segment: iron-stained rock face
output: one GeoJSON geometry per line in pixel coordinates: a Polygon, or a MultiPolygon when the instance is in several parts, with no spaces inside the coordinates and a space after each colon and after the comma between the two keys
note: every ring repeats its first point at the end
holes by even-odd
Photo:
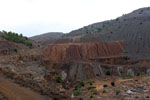
{"type": "Polygon", "coordinates": [[[55,62],[61,62],[70,61],[85,60],[94,59],[104,57],[118,56],[119,55],[122,53],[123,53],[124,49],[123,42],[111,42],[109,43],[80,43],[76,44],[78,43],[68,44],[52,44],[47,46],[44,51],[44,55],[50,60],[48,61],[55,62]]]}

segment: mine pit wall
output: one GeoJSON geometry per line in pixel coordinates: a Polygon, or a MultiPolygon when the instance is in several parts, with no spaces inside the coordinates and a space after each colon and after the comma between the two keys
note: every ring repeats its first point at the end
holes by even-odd
{"type": "Polygon", "coordinates": [[[47,46],[44,50],[44,56],[50,60],[48,61],[54,62],[58,62],[56,63],[62,62],[73,61],[77,61],[93,59],[97,58],[106,57],[116,56],[120,55],[124,52],[124,48],[123,41],[117,41],[119,42],[102,43],[99,42],[95,43],[72,43],[68,44],[70,43],[64,44],[52,44],[47,46]]]}
{"type": "Polygon", "coordinates": [[[79,63],[71,62],[69,63],[58,63],[53,66],[54,68],[55,66],[55,70],[59,71],[60,74],[59,75],[65,80],[74,81],[78,81],[90,79],[101,78],[109,76],[113,76],[128,77],[132,77],[140,74],[149,75],[150,75],[150,67],[146,66],[141,66],[127,65],[123,66],[119,65],[108,65],[104,64],[88,63],[79,63]],[[105,73],[109,70],[110,71],[110,75],[108,75],[105,73]]]}
{"type": "MultiPolygon", "coordinates": [[[[45,64],[48,70],[52,71],[53,69],[54,71],[51,76],[54,76],[59,74],[62,78],[62,79],[67,80],[77,81],[78,80],[84,80],[88,79],[99,78],[107,76],[106,73],[109,69],[111,73],[110,77],[111,75],[118,76],[134,76],[138,74],[136,73],[145,73],[149,75],[150,75],[150,67],[141,65],[139,66],[134,66],[139,62],[134,62],[130,61],[128,57],[121,56],[124,51],[124,45],[122,41],[118,41],[120,42],[101,43],[97,42],[98,43],[76,43],[56,44],[52,44],[47,46],[44,50],[44,56],[46,59],[45,64]]],[[[146,61],[142,61],[138,63],[144,64],[145,62],[146,61]]]]}

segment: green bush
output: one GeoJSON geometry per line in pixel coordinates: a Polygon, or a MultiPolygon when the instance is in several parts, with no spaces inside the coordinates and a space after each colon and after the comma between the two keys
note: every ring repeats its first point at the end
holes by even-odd
{"type": "Polygon", "coordinates": [[[91,90],[91,91],[93,95],[97,95],[97,90],[95,89],[93,90],[91,90]]]}
{"type": "Polygon", "coordinates": [[[91,94],[90,98],[92,99],[93,97],[91,94]]]}
{"type": "Polygon", "coordinates": [[[84,82],[80,82],[79,84],[82,88],[83,87],[85,86],[84,82]]]}
{"type": "Polygon", "coordinates": [[[110,83],[112,84],[110,85],[115,86],[115,83],[113,82],[110,83]]]}
{"type": "Polygon", "coordinates": [[[139,72],[137,72],[137,76],[140,76],[142,74],[139,72]]]}
{"type": "Polygon", "coordinates": [[[106,73],[106,75],[111,75],[111,71],[109,70],[107,70],[106,73]]]}
{"type": "Polygon", "coordinates": [[[15,48],[14,47],[14,52],[18,53],[17,52],[19,51],[15,48]]]}
{"type": "Polygon", "coordinates": [[[108,85],[106,84],[104,84],[103,87],[108,87],[108,85]]]}
{"type": "Polygon", "coordinates": [[[74,90],[73,93],[74,96],[77,96],[81,94],[83,92],[80,90],[74,90]]]}
{"type": "Polygon", "coordinates": [[[89,85],[93,85],[93,82],[91,81],[88,82],[89,85]]]}
{"type": "Polygon", "coordinates": [[[28,38],[27,37],[23,37],[22,34],[18,35],[18,33],[10,32],[2,31],[1,34],[2,32],[2,37],[6,39],[7,40],[17,43],[21,43],[28,46],[30,48],[32,48],[32,42],[28,41],[28,38]]]}
{"type": "Polygon", "coordinates": [[[108,91],[104,90],[103,89],[102,94],[107,93],[107,92],[108,91]]]}
{"type": "Polygon", "coordinates": [[[77,89],[85,86],[85,83],[83,82],[81,82],[75,86],[75,90],[77,90],[77,89]]]}
{"type": "Polygon", "coordinates": [[[56,78],[56,82],[61,83],[62,82],[62,78],[61,77],[57,75],[56,78]]]}
{"type": "Polygon", "coordinates": [[[91,90],[97,88],[95,87],[88,87],[88,90],[91,90]]]}

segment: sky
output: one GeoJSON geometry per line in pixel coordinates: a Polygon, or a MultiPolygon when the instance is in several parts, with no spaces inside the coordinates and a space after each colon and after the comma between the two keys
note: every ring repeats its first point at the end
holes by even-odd
{"type": "Polygon", "coordinates": [[[44,33],[51,32],[62,32],[67,33],[71,31],[88,25],[94,23],[107,20],[114,19],[118,17],[131,12],[134,10],[144,7],[149,7],[150,5],[150,0],[0,0],[0,30],[12,31],[14,32],[21,33],[25,36],[29,36],[28,37],[44,33]]]}

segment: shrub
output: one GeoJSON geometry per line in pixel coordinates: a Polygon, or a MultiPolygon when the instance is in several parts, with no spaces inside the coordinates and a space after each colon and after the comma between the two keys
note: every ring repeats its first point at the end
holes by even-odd
{"type": "Polygon", "coordinates": [[[83,87],[85,86],[84,82],[80,82],[79,84],[82,88],[83,87]]]}
{"type": "Polygon", "coordinates": [[[77,90],[77,89],[85,86],[85,83],[83,82],[81,82],[75,86],[75,90],[77,90]]]}
{"type": "Polygon", "coordinates": [[[91,91],[93,95],[97,95],[97,90],[95,89],[93,90],[91,90],[91,91]]]}
{"type": "Polygon", "coordinates": [[[2,37],[6,39],[7,40],[18,43],[21,43],[28,46],[28,47],[32,48],[32,44],[30,41],[29,42],[27,37],[23,37],[22,34],[18,35],[18,33],[10,32],[2,31],[1,34],[2,32],[2,37]]]}
{"type": "Polygon", "coordinates": [[[111,75],[111,71],[109,70],[107,70],[106,73],[106,75],[111,75]]]}
{"type": "Polygon", "coordinates": [[[93,85],[93,82],[91,81],[88,82],[89,85],[93,85]]]}
{"type": "Polygon", "coordinates": [[[137,76],[140,76],[142,74],[139,72],[137,72],[137,76]]]}
{"type": "Polygon", "coordinates": [[[56,82],[61,83],[62,82],[62,78],[61,77],[57,75],[56,78],[56,82]]]}
{"type": "Polygon", "coordinates": [[[18,53],[17,52],[19,51],[15,48],[14,47],[14,52],[18,53]]]}
{"type": "Polygon", "coordinates": [[[92,99],[93,97],[91,94],[90,98],[92,99]]]}
{"type": "Polygon", "coordinates": [[[73,93],[74,96],[77,96],[81,94],[83,92],[80,90],[74,90],[73,93]]]}
{"type": "Polygon", "coordinates": [[[106,84],[104,84],[103,87],[108,87],[108,85],[106,84]]]}
{"type": "Polygon", "coordinates": [[[97,88],[95,87],[88,87],[88,90],[91,90],[97,88]]]}
{"type": "Polygon", "coordinates": [[[113,82],[110,83],[112,84],[110,85],[115,86],[115,83],[113,82]]]}
{"type": "Polygon", "coordinates": [[[102,94],[107,93],[105,89],[104,91],[103,89],[102,94]]]}
{"type": "Polygon", "coordinates": [[[40,45],[37,46],[40,47],[40,45]]]}

